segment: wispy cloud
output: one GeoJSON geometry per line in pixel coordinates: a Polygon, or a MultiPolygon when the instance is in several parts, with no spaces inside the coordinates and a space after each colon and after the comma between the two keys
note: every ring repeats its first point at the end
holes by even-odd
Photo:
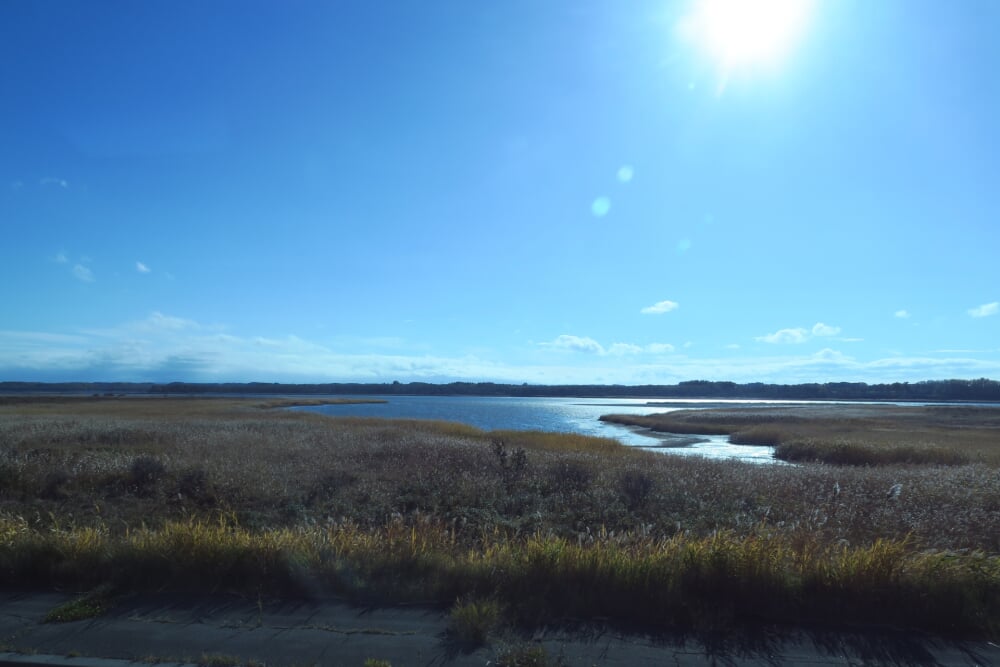
{"type": "Polygon", "coordinates": [[[634,344],[626,343],[615,343],[608,347],[606,353],[612,355],[617,355],[619,356],[640,354],[644,351],[642,347],[634,344]]]}
{"type": "Polygon", "coordinates": [[[140,273],[147,274],[151,272],[151,269],[147,265],[140,261],[136,261],[135,266],[136,270],[140,273]]]}
{"type": "Polygon", "coordinates": [[[773,333],[760,336],[755,338],[756,341],[774,344],[794,344],[806,342],[809,338],[809,331],[803,328],[789,328],[779,330],[773,333]]]}
{"type": "Polygon", "coordinates": [[[59,187],[65,189],[69,189],[69,183],[64,179],[52,177],[44,177],[40,179],[39,184],[43,186],[54,186],[59,187]]]}
{"type": "Polygon", "coordinates": [[[68,263],[68,258],[65,252],[58,252],[53,259],[54,262],[62,264],[68,263]]]}
{"type": "Polygon", "coordinates": [[[553,341],[539,344],[543,347],[585,353],[601,356],[627,356],[647,354],[652,355],[661,355],[673,353],[675,349],[673,345],[665,343],[653,343],[645,345],[623,342],[618,342],[605,346],[591,338],[572,335],[560,335],[553,341]]]}
{"type": "Polygon", "coordinates": [[[177,331],[181,330],[198,329],[203,326],[192,320],[166,315],[155,310],[147,319],[140,322],[137,326],[144,329],[177,331]]]}
{"type": "Polygon", "coordinates": [[[74,265],[72,272],[75,278],[83,282],[94,282],[95,278],[91,269],[79,263],[74,265]]]}
{"type": "Polygon", "coordinates": [[[564,335],[555,340],[568,351],[563,354],[545,354],[532,360],[499,361],[486,352],[475,355],[432,354],[429,350],[391,353],[343,352],[339,345],[312,341],[296,335],[235,335],[219,327],[156,311],[145,318],[96,331],[42,332],[0,331],[0,377],[25,380],[242,381],[322,382],[327,381],[483,381],[557,383],[664,384],[693,379],[776,382],[868,381],[881,382],[1000,376],[1000,349],[980,353],[963,352],[863,359],[829,348],[806,354],[736,356],[732,351],[718,357],[691,357],[688,353],[646,357],[654,346],[620,343],[603,346],[592,338],[564,335]],[[574,350],[590,354],[569,354],[574,350]]]}
{"type": "Polygon", "coordinates": [[[907,319],[911,317],[911,315],[906,309],[901,309],[894,312],[894,317],[902,319],[907,319]]]}
{"type": "Polygon", "coordinates": [[[668,300],[664,300],[647,307],[642,308],[640,312],[643,314],[662,314],[670,312],[678,308],[679,304],[673,301],[668,300]]]}
{"type": "Polygon", "coordinates": [[[835,336],[841,332],[841,328],[818,322],[810,329],[801,327],[781,329],[773,333],[755,337],[755,341],[773,344],[797,344],[804,343],[815,337],[830,337],[835,336]]]}
{"type": "Polygon", "coordinates": [[[565,334],[558,336],[553,342],[542,344],[545,346],[560,349],[591,353],[600,354],[604,354],[604,347],[595,340],[591,338],[565,334]]]}
{"type": "Polygon", "coordinates": [[[840,333],[841,329],[840,327],[831,326],[821,322],[815,324],[812,328],[812,336],[823,337],[834,336],[840,333]]]}
{"type": "Polygon", "coordinates": [[[995,315],[1000,311],[1000,302],[991,302],[993,303],[984,304],[975,308],[970,309],[967,311],[969,315],[975,318],[980,318],[995,315]]]}

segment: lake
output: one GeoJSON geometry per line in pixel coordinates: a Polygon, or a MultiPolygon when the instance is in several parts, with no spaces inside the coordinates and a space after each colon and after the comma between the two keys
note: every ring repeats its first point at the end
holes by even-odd
{"type": "Polygon", "coordinates": [[[729,444],[727,436],[699,436],[680,437],[601,422],[598,417],[605,414],[647,414],[682,409],[787,404],[788,401],[719,400],[607,399],[483,397],[466,396],[372,396],[367,398],[385,399],[387,403],[310,406],[291,408],[336,416],[355,416],[441,420],[465,423],[486,430],[512,429],[578,433],[588,435],[614,438],[628,445],[676,455],[690,455],[740,460],[759,463],[776,463],[772,447],[729,444]],[[686,442],[691,443],[681,447],[675,446],[686,442]]]}

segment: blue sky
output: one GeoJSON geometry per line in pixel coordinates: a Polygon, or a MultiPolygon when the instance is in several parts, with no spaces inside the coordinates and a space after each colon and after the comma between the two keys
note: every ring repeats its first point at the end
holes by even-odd
{"type": "Polygon", "coordinates": [[[701,18],[708,0],[502,2],[63,2],[11,0],[0,4],[0,380],[308,381],[477,380],[542,383],[667,383],[695,379],[786,382],[1000,377],[1000,98],[999,4],[988,0],[764,0],[764,5],[800,2],[809,11],[786,40],[768,35],[778,20],[765,9],[735,22],[733,41],[761,38],[782,48],[757,58],[720,54],[701,18]]]}

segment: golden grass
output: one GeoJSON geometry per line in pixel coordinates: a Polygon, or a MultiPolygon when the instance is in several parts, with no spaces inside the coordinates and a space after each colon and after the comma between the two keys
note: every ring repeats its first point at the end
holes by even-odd
{"type": "Polygon", "coordinates": [[[976,461],[1000,468],[1000,408],[954,406],[911,406],[825,405],[733,409],[685,410],[644,416],[610,415],[601,418],[606,421],[639,426],[662,432],[730,435],[732,442],[739,444],[777,446],[777,457],[791,461],[813,461],[860,465],[899,463],[959,465],[976,461]]]}
{"type": "Polygon", "coordinates": [[[447,525],[428,519],[407,526],[398,517],[377,528],[364,528],[351,523],[325,527],[250,531],[227,521],[169,523],[156,530],[144,528],[115,537],[107,530],[74,529],[44,532],[29,531],[18,520],[0,520],[0,572],[7,583],[48,585],[111,582],[123,589],[182,588],[301,594],[337,593],[365,601],[392,598],[446,603],[462,595],[481,596],[455,606],[456,623],[469,640],[483,638],[498,622],[501,602],[519,623],[550,623],[559,619],[603,617],[650,629],[781,623],[905,627],[950,634],[987,634],[1000,628],[1000,557],[977,553],[915,551],[906,540],[878,540],[864,548],[824,544],[807,535],[789,536],[762,526],[747,536],[724,530],[701,538],[679,535],[670,538],[604,531],[576,540],[541,534],[513,538],[498,531],[484,533],[475,549],[459,544],[447,525]]]}
{"type": "MultiPolygon", "coordinates": [[[[124,588],[218,588],[302,594],[333,593],[366,600],[406,598],[451,605],[456,598],[497,601],[518,622],[599,617],[632,625],[722,627],[760,623],[889,624],[938,632],[983,634],[998,627],[1000,596],[1000,479],[991,465],[841,467],[827,466],[772,467],[674,457],[633,450],[612,440],[536,432],[490,432],[447,422],[345,418],[261,409],[257,400],[145,398],[1,405],[0,410],[0,581],[3,585],[94,586],[109,582],[124,588]]],[[[975,430],[973,415],[964,415],[966,429],[975,430]]],[[[765,421],[741,428],[771,428],[765,421]]]]}

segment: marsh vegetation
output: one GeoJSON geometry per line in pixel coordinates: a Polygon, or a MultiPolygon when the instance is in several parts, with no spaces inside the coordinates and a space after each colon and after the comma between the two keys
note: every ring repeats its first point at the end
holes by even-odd
{"type": "Polygon", "coordinates": [[[70,402],[10,402],[0,407],[0,585],[8,587],[229,590],[282,595],[338,595],[361,601],[420,601],[468,611],[467,627],[488,627],[498,613],[514,624],[602,621],[640,629],[753,627],[774,624],[857,625],[916,629],[945,634],[986,635],[1000,628],[1000,475],[988,442],[960,447],[964,460],[921,464],[763,466],[657,454],[625,447],[614,440],[537,432],[487,432],[455,423],[338,418],[264,408],[255,401],[137,398],[70,402]]]}
{"type": "Polygon", "coordinates": [[[819,462],[843,465],[923,464],[956,465],[981,463],[1000,468],[1000,407],[966,406],[911,406],[852,404],[815,404],[772,407],[732,408],[701,410],[682,410],[646,415],[604,415],[602,421],[645,428],[658,432],[713,435],[729,435],[732,443],[774,446],[776,458],[792,462],[819,462]]]}

